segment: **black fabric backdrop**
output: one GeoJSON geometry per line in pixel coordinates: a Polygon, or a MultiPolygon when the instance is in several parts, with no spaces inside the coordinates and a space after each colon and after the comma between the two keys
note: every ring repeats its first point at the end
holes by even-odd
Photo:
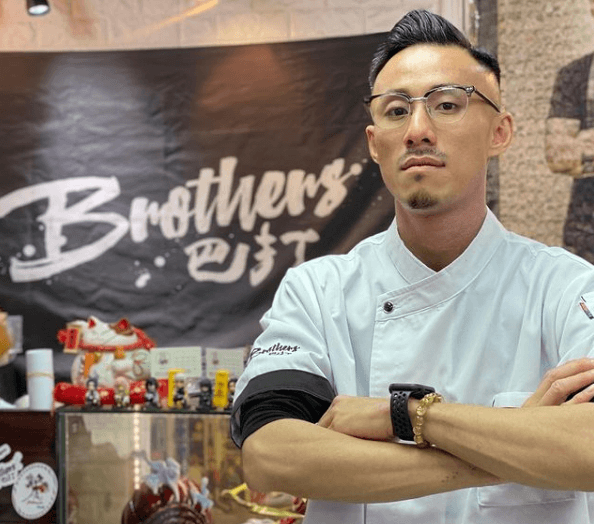
{"type": "Polygon", "coordinates": [[[393,216],[393,202],[383,186],[377,166],[369,161],[364,132],[368,119],[361,100],[368,90],[366,82],[369,61],[383,34],[305,42],[191,49],[114,52],[0,54],[0,172],[0,309],[24,316],[24,347],[60,347],[55,334],[68,321],[95,315],[108,323],[125,316],[163,346],[202,345],[221,348],[248,345],[259,332],[259,322],[288,266],[325,254],[345,252],[359,240],[387,227],[393,216]]]}

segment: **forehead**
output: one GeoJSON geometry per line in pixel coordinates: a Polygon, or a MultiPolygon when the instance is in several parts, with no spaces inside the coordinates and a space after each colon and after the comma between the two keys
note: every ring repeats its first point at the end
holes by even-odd
{"type": "Polygon", "coordinates": [[[419,44],[407,48],[393,56],[386,64],[378,75],[373,89],[373,93],[381,93],[390,90],[397,90],[406,92],[413,95],[421,95],[434,86],[445,84],[455,84],[474,85],[480,90],[493,95],[497,88],[495,77],[466,50],[457,46],[446,46],[426,44],[419,44]]]}

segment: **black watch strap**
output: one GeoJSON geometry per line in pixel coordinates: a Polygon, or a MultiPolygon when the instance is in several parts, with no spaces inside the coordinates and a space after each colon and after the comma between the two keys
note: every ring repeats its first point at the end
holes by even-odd
{"type": "Polygon", "coordinates": [[[391,418],[394,435],[401,440],[414,442],[414,434],[408,410],[408,402],[410,397],[419,400],[429,393],[435,392],[434,388],[417,384],[391,384],[389,389],[391,394],[391,418]]]}

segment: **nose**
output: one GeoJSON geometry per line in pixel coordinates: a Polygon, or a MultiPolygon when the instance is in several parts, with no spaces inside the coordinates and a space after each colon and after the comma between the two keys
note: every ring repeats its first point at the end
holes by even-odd
{"type": "Polygon", "coordinates": [[[409,148],[424,144],[435,144],[436,139],[433,119],[429,116],[425,102],[419,100],[411,103],[411,113],[405,126],[405,132],[403,138],[405,145],[409,148]]]}

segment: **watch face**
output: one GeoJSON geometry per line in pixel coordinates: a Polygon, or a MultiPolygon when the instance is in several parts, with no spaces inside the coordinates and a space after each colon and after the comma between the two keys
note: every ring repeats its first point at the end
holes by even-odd
{"type": "Polygon", "coordinates": [[[22,518],[29,520],[35,520],[46,514],[52,507],[56,499],[58,488],[58,479],[53,469],[45,463],[32,463],[24,468],[20,473],[12,488],[12,503],[15,510],[22,518]]]}

